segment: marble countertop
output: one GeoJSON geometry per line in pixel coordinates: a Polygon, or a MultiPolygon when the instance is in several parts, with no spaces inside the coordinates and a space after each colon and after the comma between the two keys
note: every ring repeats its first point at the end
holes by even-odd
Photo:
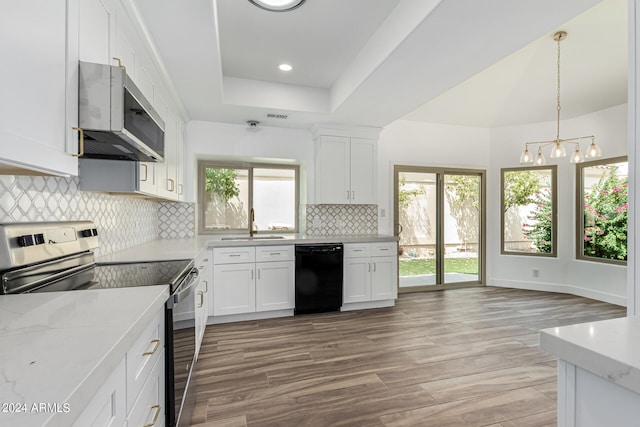
{"type": "Polygon", "coordinates": [[[580,324],[546,329],[540,331],[540,347],[564,360],[636,393],[640,394],[640,317],[627,317],[580,324]]]}
{"type": "Polygon", "coordinates": [[[81,292],[57,292],[0,296],[0,406],[0,425],[16,427],[27,426],[69,426],[89,402],[148,324],[164,306],[169,294],[167,285],[103,290],[85,290],[81,292]],[[37,411],[37,404],[57,405],[59,412],[37,411]],[[15,412],[24,408],[27,412],[15,412]]]}
{"type": "Polygon", "coordinates": [[[277,239],[259,239],[249,240],[244,236],[238,236],[241,240],[228,240],[231,236],[200,235],[194,238],[184,239],[161,239],[148,242],[111,254],[97,258],[97,262],[105,263],[112,262],[140,262],[160,260],[193,259],[206,247],[261,246],[278,245],[333,243],[391,242],[399,240],[396,236],[382,235],[374,235],[352,236],[347,235],[333,236],[319,236],[293,235],[289,234],[277,239]]]}

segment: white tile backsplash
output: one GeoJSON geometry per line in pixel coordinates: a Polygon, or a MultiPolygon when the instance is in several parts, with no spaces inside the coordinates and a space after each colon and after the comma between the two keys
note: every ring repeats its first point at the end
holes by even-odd
{"type": "Polygon", "coordinates": [[[159,238],[164,239],[191,238],[195,237],[196,233],[196,203],[191,203],[163,202],[159,204],[159,238]]]}
{"type": "Polygon", "coordinates": [[[306,205],[306,234],[312,236],[349,235],[376,235],[378,232],[377,228],[378,224],[377,205],[340,205],[318,204],[318,205],[306,205]]]}
{"type": "Polygon", "coordinates": [[[78,178],[66,178],[56,177],[0,175],[0,222],[22,222],[80,220],[91,220],[97,225],[101,245],[96,255],[106,255],[159,237],[159,226],[158,203],[144,199],[116,196],[107,194],[78,191],[78,178]]]}

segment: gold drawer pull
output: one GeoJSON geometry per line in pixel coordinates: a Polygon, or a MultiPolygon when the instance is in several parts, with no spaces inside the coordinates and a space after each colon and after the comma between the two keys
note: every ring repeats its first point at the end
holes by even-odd
{"type": "Polygon", "coordinates": [[[72,154],[72,156],[76,157],[80,157],[84,156],[84,130],[81,128],[77,127],[73,127],[72,129],[79,132],[79,150],[77,154],[72,154]]]}
{"type": "Polygon", "coordinates": [[[205,288],[204,292],[207,293],[208,293],[208,283],[205,279],[203,282],[205,286],[205,288]]]}
{"type": "Polygon", "coordinates": [[[143,356],[152,355],[156,352],[160,345],[161,341],[159,339],[155,339],[150,342],[155,344],[153,349],[149,352],[145,352],[142,354],[143,356]]]}
{"type": "Polygon", "coordinates": [[[200,297],[200,303],[198,307],[199,308],[203,307],[204,303],[204,293],[201,291],[198,292],[198,293],[200,297]]]}
{"type": "Polygon", "coordinates": [[[156,411],[153,418],[152,422],[148,424],[146,424],[142,427],[153,427],[156,423],[157,422],[161,412],[161,406],[159,405],[155,405],[151,406],[151,409],[155,409],[156,411]]]}

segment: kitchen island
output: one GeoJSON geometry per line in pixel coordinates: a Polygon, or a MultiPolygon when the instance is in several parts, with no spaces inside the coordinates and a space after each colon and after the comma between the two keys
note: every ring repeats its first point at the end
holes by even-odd
{"type": "Polygon", "coordinates": [[[628,427],[640,425],[640,317],[626,317],[616,319],[545,329],[540,332],[540,348],[558,356],[558,426],[600,427],[605,426],[628,427]]]}
{"type": "Polygon", "coordinates": [[[85,290],[81,292],[57,292],[0,296],[0,405],[0,425],[16,427],[25,426],[71,426],[122,362],[125,355],[151,322],[162,312],[169,295],[168,285],[101,290],[85,290]]]}

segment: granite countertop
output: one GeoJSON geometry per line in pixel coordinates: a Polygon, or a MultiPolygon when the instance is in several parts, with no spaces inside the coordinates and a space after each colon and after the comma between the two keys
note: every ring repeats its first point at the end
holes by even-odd
{"type": "Polygon", "coordinates": [[[626,317],[581,324],[545,329],[540,332],[540,347],[564,360],[616,384],[634,392],[640,394],[640,317],[626,317]]]}
{"type": "Polygon", "coordinates": [[[159,239],[148,242],[111,254],[99,257],[96,261],[101,263],[118,262],[139,262],[196,258],[201,251],[208,247],[268,246],[273,245],[313,244],[322,243],[351,243],[374,242],[397,242],[399,237],[387,235],[350,235],[328,236],[310,236],[295,234],[288,234],[276,239],[259,239],[250,240],[245,236],[238,236],[239,240],[227,240],[233,236],[200,235],[194,238],[184,239],[159,239]]]}
{"type": "Polygon", "coordinates": [[[0,425],[16,427],[25,426],[69,426],[87,405],[149,323],[164,306],[169,294],[167,285],[103,290],[85,290],[81,292],[57,292],[0,296],[0,404],[7,406],[0,408],[0,425]],[[37,411],[37,404],[56,404],[60,411],[37,411]],[[26,412],[19,413],[15,410],[24,408],[26,412]]]}

